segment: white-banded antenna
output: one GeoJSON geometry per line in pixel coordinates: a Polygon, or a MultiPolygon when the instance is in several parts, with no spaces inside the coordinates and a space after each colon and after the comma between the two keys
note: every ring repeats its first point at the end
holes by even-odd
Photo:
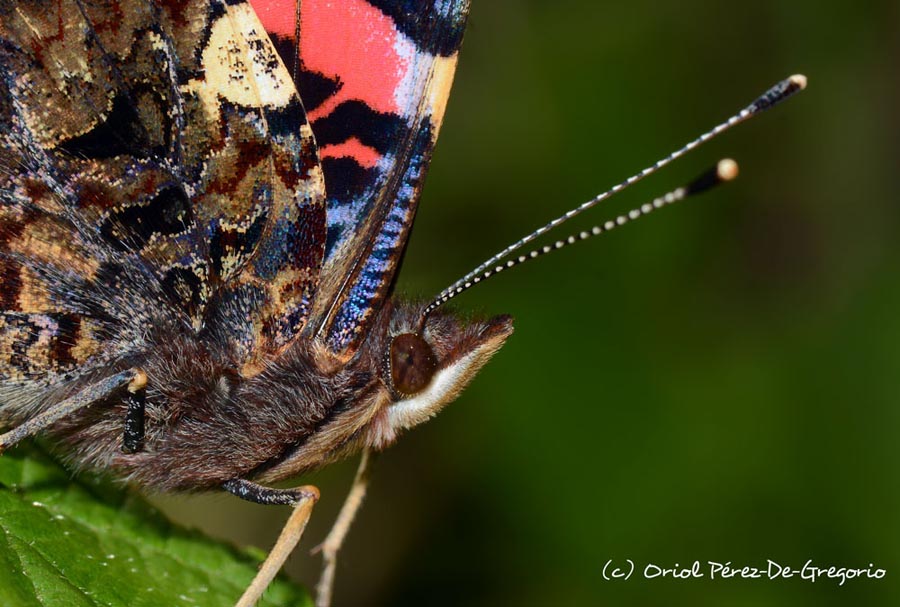
{"type": "Polygon", "coordinates": [[[709,190],[719,185],[732,180],[737,177],[739,171],[737,163],[731,159],[723,159],[687,185],[671,191],[622,215],[563,239],[508,260],[492,268],[484,270],[482,274],[473,277],[468,281],[469,287],[464,284],[449,292],[438,305],[443,304],[468,288],[501,272],[568,246],[608,232],[661,208],[709,190]]]}
{"type": "MultiPolygon", "coordinates": [[[[779,82],[757,98],[742,110],[672,153],[601,194],[558,217],[507,247],[443,290],[424,310],[423,318],[435,309],[494,273],[500,268],[511,267],[520,263],[515,260],[500,264],[506,257],[547,232],[660,169],[723,132],[780,103],[806,87],[807,81],[805,76],[797,74],[779,82]]],[[[580,239],[576,236],[572,236],[576,240],[580,239]]]]}

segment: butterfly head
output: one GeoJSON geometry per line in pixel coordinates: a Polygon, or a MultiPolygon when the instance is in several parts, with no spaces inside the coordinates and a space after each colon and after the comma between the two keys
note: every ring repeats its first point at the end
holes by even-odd
{"type": "Polygon", "coordinates": [[[455,399],[493,355],[500,349],[513,330],[512,317],[504,315],[487,319],[465,318],[451,311],[438,311],[423,318],[423,305],[398,301],[391,308],[382,339],[376,341],[381,353],[380,378],[391,399],[371,423],[367,443],[376,448],[391,443],[398,433],[426,421],[455,399]]]}

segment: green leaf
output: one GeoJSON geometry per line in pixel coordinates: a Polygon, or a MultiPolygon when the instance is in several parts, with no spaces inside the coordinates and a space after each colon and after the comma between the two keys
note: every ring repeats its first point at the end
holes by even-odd
{"type": "MultiPolygon", "coordinates": [[[[170,523],[139,497],[99,479],[84,477],[73,479],[49,457],[32,448],[15,450],[0,456],[0,603],[4,607],[85,607],[232,606],[255,575],[261,556],[260,551],[244,552],[170,523]]],[[[312,605],[305,590],[281,578],[272,584],[259,606],[291,607],[312,605]]]]}

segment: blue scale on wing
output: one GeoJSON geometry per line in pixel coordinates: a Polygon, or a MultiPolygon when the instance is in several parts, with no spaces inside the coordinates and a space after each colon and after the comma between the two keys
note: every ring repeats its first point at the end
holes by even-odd
{"type": "Polygon", "coordinates": [[[382,221],[356,281],[348,290],[349,296],[344,300],[334,316],[328,338],[329,347],[334,351],[341,351],[355,342],[359,325],[357,319],[364,318],[367,311],[383,292],[384,286],[391,282],[413,221],[418,197],[424,180],[433,146],[433,138],[430,126],[431,122],[426,118],[424,127],[419,130],[407,162],[407,168],[397,189],[387,215],[382,221]]]}

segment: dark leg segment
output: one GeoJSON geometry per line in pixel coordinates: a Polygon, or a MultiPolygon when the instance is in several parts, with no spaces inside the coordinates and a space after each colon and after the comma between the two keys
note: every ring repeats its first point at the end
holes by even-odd
{"type": "Polygon", "coordinates": [[[124,427],[122,452],[132,454],[142,450],[145,430],[145,411],[146,389],[141,389],[133,393],[129,393],[126,399],[127,408],[124,427]]]}
{"type": "Polygon", "coordinates": [[[135,453],[143,448],[145,429],[145,411],[146,389],[148,381],[146,373],[142,370],[136,368],[134,376],[128,385],[128,395],[126,399],[127,408],[124,426],[122,452],[129,454],[135,453]]]}
{"type": "Polygon", "coordinates": [[[222,487],[230,493],[245,500],[264,505],[285,505],[296,506],[299,502],[309,499],[317,500],[319,496],[318,490],[314,487],[310,486],[288,489],[279,489],[267,487],[242,479],[233,479],[223,483],[222,487]]]}

